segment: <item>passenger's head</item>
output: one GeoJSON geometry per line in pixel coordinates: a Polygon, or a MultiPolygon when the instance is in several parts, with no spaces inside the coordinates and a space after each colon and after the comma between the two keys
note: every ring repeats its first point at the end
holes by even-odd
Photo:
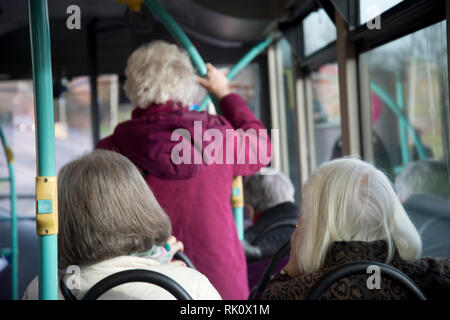
{"type": "Polygon", "coordinates": [[[198,87],[195,71],[187,53],[173,44],[158,39],[135,50],[128,59],[125,74],[127,78],[124,87],[125,92],[134,106],[145,108],[152,103],[161,104],[170,100],[183,103],[186,107],[193,103],[198,87]]]}
{"type": "Polygon", "coordinates": [[[269,168],[265,168],[264,174],[258,173],[246,179],[244,185],[244,196],[245,202],[250,212],[251,219],[253,219],[254,214],[263,212],[264,211],[279,204],[286,202],[294,202],[294,196],[295,190],[293,185],[289,178],[285,176],[282,172],[269,168]]]}
{"type": "Polygon", "coordinates": [[[60,171],[58,181],[59,221],[60,232],[58,237],[59,255],[59,264],[62,269],[70,265],[80,265],[91,264],[115,257],[149,250],[154,244],[163,245],[171,233],[171,225],[168,217],[160,206],[143,178],[132,162],[118,153],[101,150],[97,150],[64,166],[60,171]]]}
{"type": "Polygon", "coordinates": [[[432,194],[442,196],[447,198],[450,197],[450,178],[448,169],[446,165],[443,161],[431,160],[420,160],[408,164],[400,174],[396,177],[395,184],[398,194],[402,202],[407,200],[412,194],[421,193],[432,194]]]}
{"type": "Polygon", "coordinates": [[[311,176],[302,189],[302,217],[295,241],[295,247],[299,269],[303,273],[310,273],[320,269],[331,244],[336,241],[362,241],[367,242],[379,240],[387,240],[389,252],[387,262],[391,261],[395,249],[403,260],[409,261],[420,257],[421,251],[421,240],[417,231],[404,210],[387,177],[372,165],[354,158],[342,158],[324,164],[311,176]]]}

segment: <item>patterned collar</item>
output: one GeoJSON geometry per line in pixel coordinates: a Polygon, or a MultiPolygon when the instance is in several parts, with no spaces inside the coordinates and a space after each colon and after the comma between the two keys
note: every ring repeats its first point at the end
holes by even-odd
{"type": "MultiPolygon", "coordinates": [[[[383,240],[380,240],[371,242],[355,241],[338,241],[332,243],[324,262],[324,267],[328,267],[335,266],[357,261],[373,261],[385,263],[388,255],[388,250],[387,241],[383,240]]],[[[393,261],[401,259],[395,251],[393,261]]]]}

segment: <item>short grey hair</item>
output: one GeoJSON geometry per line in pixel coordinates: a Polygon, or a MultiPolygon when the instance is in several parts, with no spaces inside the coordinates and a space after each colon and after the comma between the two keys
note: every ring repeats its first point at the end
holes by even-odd
{"type": "Polygon", "coordinates": [[[160,104],[165,103],[170,100],[177,102],[181,102],[184,106],[188,106],[192,105],[199,88],[197,81],[196,74],[187,52],[179,48],[175,45],[161,40],[157,40],[142,46],[134,51],[128,59],[125,74],[127,78],[124,85],[124,89],[126,94],[134,106],[144,108],[153,103],[160,104]]]}
{"type": "Polygon", "coordinates": [[[450,196],[450,175],[447,166],[443,161],[433,160],[421,160],[409,163],[395,179],[395,184],[396,190],[402,201],[406,201],[412,194],[421,193],[433,194],[448,197],[450,196]]]}
{"type": "Polygon", "coordinates": [[[254,209],[256,213],[264,211],[283,202],[294,202],[295,189],[289,178],[284,175],[281,171],[269,168],[265,168],[264,174],[258,173],[247,178],[244,183],[244,197],[245,203],[251,205],[254,209]]]}
{"type": "Polygon", "coordinates": [[[118,256],[147,251],[155,244],[160,245],[164,244],[172,232],[169,218],[160,206],[144,179],[132,162],[125,157],[117,153],[103,150],[97,150],[65,165],[60,171],[58,187],[59,227],[60,231],[58,239],[58,260],[60,268],[65,268],[70,265],[83,265],[95,263],[118,256]]]}

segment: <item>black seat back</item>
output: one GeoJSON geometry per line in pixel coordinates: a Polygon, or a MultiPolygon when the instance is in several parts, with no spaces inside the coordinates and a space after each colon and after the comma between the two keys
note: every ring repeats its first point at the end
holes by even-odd
{"type": "Polygon", "coordinates": [[[290,239],[284,245],[280,247],[276,253],[273,256],[261,277],[259,281],[257,286],[252,290],[249,296],[249,300],[255,300],[260,298],[260,296],[265,289],[275,271],[280,264],[283,258],[289,257],[290,251],[290,239]]]}
{"type": "Polygon", "coordinates": [[[317,300],[332,284],[341,279],[349,276],[363,274],[367,274],[368,267],[373,266],[379,266],[381,275],[390,279],[399,284],[413,294],[418,300],[427,300],[420,288],[405,274],[399,270],[389,265],[377,262],[367,261],[362,261],[360,262],[355,262],[343,265],[327,273],[324,277],[314,284],[305,297],[305,300],[317,300]]]}
{"type": "MultiPolygon", "coordinates": [[[[132,270],[128,270],[115,273],[101,280],[88,290],[81,300],[95,300],[106,292],[115,287],[126,283],[139,282],[143,282],[156,285],[166,290],[179,300],[192,300],[192,298],[186,290],[182,286],[172,279],[160,273],[148,270],[140,269],[134,269],[132,270]]],[[[77,300],[77,299],[66,286],[62,278],[59,285],[66,300],[77,300]]]]}
{"type": "Polygon", "coordinates": [[[293,220],[281,221],[273,224],[259,233],[251,243],[251,245],[256,245],[268,234],[274,230],[281,228],[288,227],[292,227],[290,228],[295,229],[298,222],[298,218],[297,220],[293,220]]]}
{"type": "Polygon", "coordinates": [[[192,262],[187,256],[187,255],[180,251],[177,251],[174,256],[174,260],[179,260],[183,261],[186,265],[186,266],[191,268],[195,270],[196,270],[196,268],[192,262]]]}

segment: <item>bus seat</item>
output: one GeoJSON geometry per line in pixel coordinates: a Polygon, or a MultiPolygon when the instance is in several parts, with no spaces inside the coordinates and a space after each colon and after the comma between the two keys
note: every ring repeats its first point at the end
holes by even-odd
{"type": "Polygon", "coordinates": [[[410,196],[403,204],[404,207],[410,218],[420,234],[423,244],[422,252],[423,256],[442,257],[450,259],[450,240],[447,234],[450,229],[450,199],[437,195],[421,193],[417,193],[410,196]]]}
{"type": "Polygon", "coordinates": [[[259,299],[264,290],[271,279],[274,273],[278,272],[286,265],[289,260],[290,248],[290,239],[283,245],[279,249],[273,256],[264,270],[256,286],[252,288],[249,296],[249,300],[254,300],[259,299]]]}
{"type": "Polygon", "coordinates": [[[362,261],[345,264],[329,272],[317,282],[314,285],[309,291],[305,297],[305,300],[318,300],[323,293],[334,283],[343,278],[355,275],[367,275],[367,270],[369,266],[379,266],[381,275],[382,276],[386,277],[396,282],[413,294],[414,297],[420,300],[427,300],[420,288],[405,274],[399,270],[386,264],[370,261],[362,261]]]}
{"type": "MultiPolygon", "coordinates": [[[[131,270],[127,270],[115,273],[99,281],[85,293],[81,300],[95,300],[97,299],[106,292],[120,285],[133,282],[143,282],[156,285],[166,290],[179,300],[192,300],[192,298],[184,288],[174,280],[160,273],[148,270],[140,269],[135,269],[131,270]]],[[[78,300],[69,290],[61,278],[60,284],[60,288],[63,295],[66,300],[78,300]]]]}
{"type": "MultiPolygon", "coordinates": [[[[19,282],[18,295],[21,298],[29,284],[36,276],[38,273],[39,258],[38,241],[38,237],[36,233],[36,225],[34,221],[28,220],[18,220],[18,243],[19,247],[18,268],[18,278],[19,282]]],[[[0,225],[0,248],[9,247],[10,245],[10,240],[11,230],[9,222],[2,222],[0,225]]],[[[10,274],[8,274],[8,279],[1,278],[0,282],[0,286],[3,290],[5,283],[10,283],[10,274]]]]}
{"type": "Polygon", "coordinates": [[[11,298],[11,268],[6,258],[0,257],[0,300],[10,300],[11,298]]]}
{"type": "Polygon", "coordinates": [[[266,235],[275,230],[278,229],[290,227],[294,230],[296,227],[298,220],[297,218],[296,220],[292,220],[282,221],[275,223],[271,225],[258,234],[255,238],[251,243],[253,245],[258,245],[258,244],[266,235]]]}
{"type": "MultiPolygon", "coordinates": [[[[267,256],[257,260],[249,260],[247,270],[249,286],[250,289],[255,287],[264,272],[265,269],[271,261],[272,257],[267,257],[267,256]]],[[[268,234],[274,230],[284,228],[290,227],[294,230],[297,224],[297,220],[290,220],[288,221],[281,221],[273,224],[259,233],[251,243],[251,245],[257,246],[260,241],[268,234]]],[[[274,270],[275,273],[280,271],[282,267],[279,263],[279,267],[274,270]]]]}
{"type": "Polygon", "coordinates": [[[186,265],[186,266],[195,270],[197,270],[193,263],[192,262],[187,256],[186,254],[180,251],[179,251],[177,252],[176,252],[173,258],[175,260],[179,260],[183,261],[186,265]]]}
{"type": "Polygon", "coordinates": [[[271,258],[267,258],[265,259],[249,263],[247,267],[248,279],[249,288],[251,289],[256,287],[267,266],[270,262],[271,258]]]}

